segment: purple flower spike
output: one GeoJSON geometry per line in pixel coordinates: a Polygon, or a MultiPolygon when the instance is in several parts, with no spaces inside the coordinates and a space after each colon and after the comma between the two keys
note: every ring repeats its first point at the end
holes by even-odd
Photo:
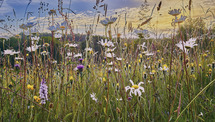
{"type": "Polygon", "coordinates": [[[84,67],[84,65],[78,65],[77,67],[78,71],[82,72],[84,67]]]}
{"type": "Polygon", "coordinates": [[[41,83],[39,92],[41,100],[41,104],[46,104],[46,100],[48,100],[48,86],[44,83],[46,83],[44,78],[43,78],[41,83]]]}

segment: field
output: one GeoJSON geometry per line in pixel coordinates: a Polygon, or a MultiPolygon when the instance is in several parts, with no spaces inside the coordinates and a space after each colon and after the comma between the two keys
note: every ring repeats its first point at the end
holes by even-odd
{"type": "MultiPolygon", "coordinates": [[[[124,31],[118,32],[118,26],[120,18],[126,20],[126,16],[111,16],[105,15],[108,11],[104,0],[96,0],[94,21],[92,25],[85,25],[85,32],[81,34],[79,33],[74,33],[75,28],[72,26],[72,22],[62,7],[63,1],[58,0],[58,8],[45,11],[49,17],[49,25],[47,28],[48,32],[39,32],[37,26],[42,25],[43,23],[28,21],[18,25],[20,32],[15,34],[8,28],[1,27],[0,29],[12,36],[0,36],[0,47],[1,51],[0,62],[0,117],[1,121],[48,121],[52,122],[56,121],[99,122],[114,121],[125,122],[129,121],[146,122],[153,121],[158,122],[174,121],[182,122],[191,121],[200,122],[202,121],[211,122],[215,121],[215,23],[213,10],[207,9],[204,16],[211,15],[208,20],[203,17],[192,17],[192,0],[188,0],[187,12],[186,17],[184,14],[185,8],[177,8],[169,10],[168,16],[172,18],[171,29],[168,36],[157,36],[162,32],[158,29],[159,23],[159,11],[162,11],[162,0],[151,7],[149,16],[144,16],[137,26],[127,21],[125,25],[121,28],[124,31]],[[94,34],[97,25],[101,25],[104,30],[104,34],[94,34]],[[153,19],[158,20],[154,24],[155,29],[145,29],[148,25],[152,24],[153,19]],[[104,17],[98,17],[103,14],[96,13],[99,7],[104,7],[103,11],[104,17]],[[63,21],[57,23],[57,18],[62,18],[63,21]]],[[[147,3],[145,2],[142,7],[142,11],[146,10],[147,3]]],[[[1,23],[7,23],[2,19],[1,23]]]]}

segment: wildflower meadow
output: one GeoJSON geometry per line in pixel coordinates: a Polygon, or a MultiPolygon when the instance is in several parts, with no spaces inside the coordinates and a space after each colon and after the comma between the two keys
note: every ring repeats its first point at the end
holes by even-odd
{"type": "Polygon", "coordinates": [[[75,122],[168,122],[185,122],[189,121],[196,122],[211,122],[215,121],[215,29],[215,2],[212,0],[203,0],[203,4],[196,4],[194,0],[177,0],[174,4],[168,0],[154,1],[156,0],[117,0],[113,1],[103,0],[91,0],[87,1],[83,0],[78,1],[76,0],[41,0],[40,2],[32,0],[21,0],[22,3],[12,0],[0,0],[0,47],[1,51],[0,60],[0,120],[3,122],[21,122],[25,121],[34,122],[75,122]],[[90,11],[84,10],[90,7],[90,11]],[[122,5],[126,5],[125,10],[122,5]],[[116,8],[111,9],[114,5],[116,8]]]}

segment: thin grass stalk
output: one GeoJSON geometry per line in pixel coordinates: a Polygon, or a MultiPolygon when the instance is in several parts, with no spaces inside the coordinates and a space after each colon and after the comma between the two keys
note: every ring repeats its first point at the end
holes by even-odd
{"type": "Polygon", "coordinates": [[[189,105],[190,107],[192,103],[197,99],[199,95],[203,93],[207,88],[215,82],[215,79],[212,81],[201,90],[189,103],[183,110],[176,119],[175,121],[178,121],[179,117],[180,118],[187,108],[189,108],[189,105]]]}
{"type": "MultiPolygon", "coordinates": [[[[180,25],[178,22],[179,31],[181,40],[182,40],[183,53],[184,59],[184,63],[183,64],[185,69],[186,75],[186,79],[187,83],[186,86],[187,84],[187,88],[188,94],[189,102],[191,102],[190,90],[189,81],[189,76],[187,71],[186,60],[186,55],[185,57],[186,54],[185,53],[184,44],[181,31],[180,29],[180,25]]],[[[194,118],[192,110],[192,106],[190,106],[192,117],[192,121],[194,122],[194,118]]]]}

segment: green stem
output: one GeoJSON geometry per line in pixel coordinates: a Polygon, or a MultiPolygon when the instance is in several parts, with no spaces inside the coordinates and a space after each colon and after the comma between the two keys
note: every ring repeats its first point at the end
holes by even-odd
{"type": "Polygon", "coordinates": [[[199,92],[191,101],[183,110],[180,114],[176,119],[175,122],[179,121],[178,120],[189,106],[190,106],[201,93],[203,93],[203,91],[204,91],[211,85],[215,82],[215,79],[212,81],[199,92]]]}

